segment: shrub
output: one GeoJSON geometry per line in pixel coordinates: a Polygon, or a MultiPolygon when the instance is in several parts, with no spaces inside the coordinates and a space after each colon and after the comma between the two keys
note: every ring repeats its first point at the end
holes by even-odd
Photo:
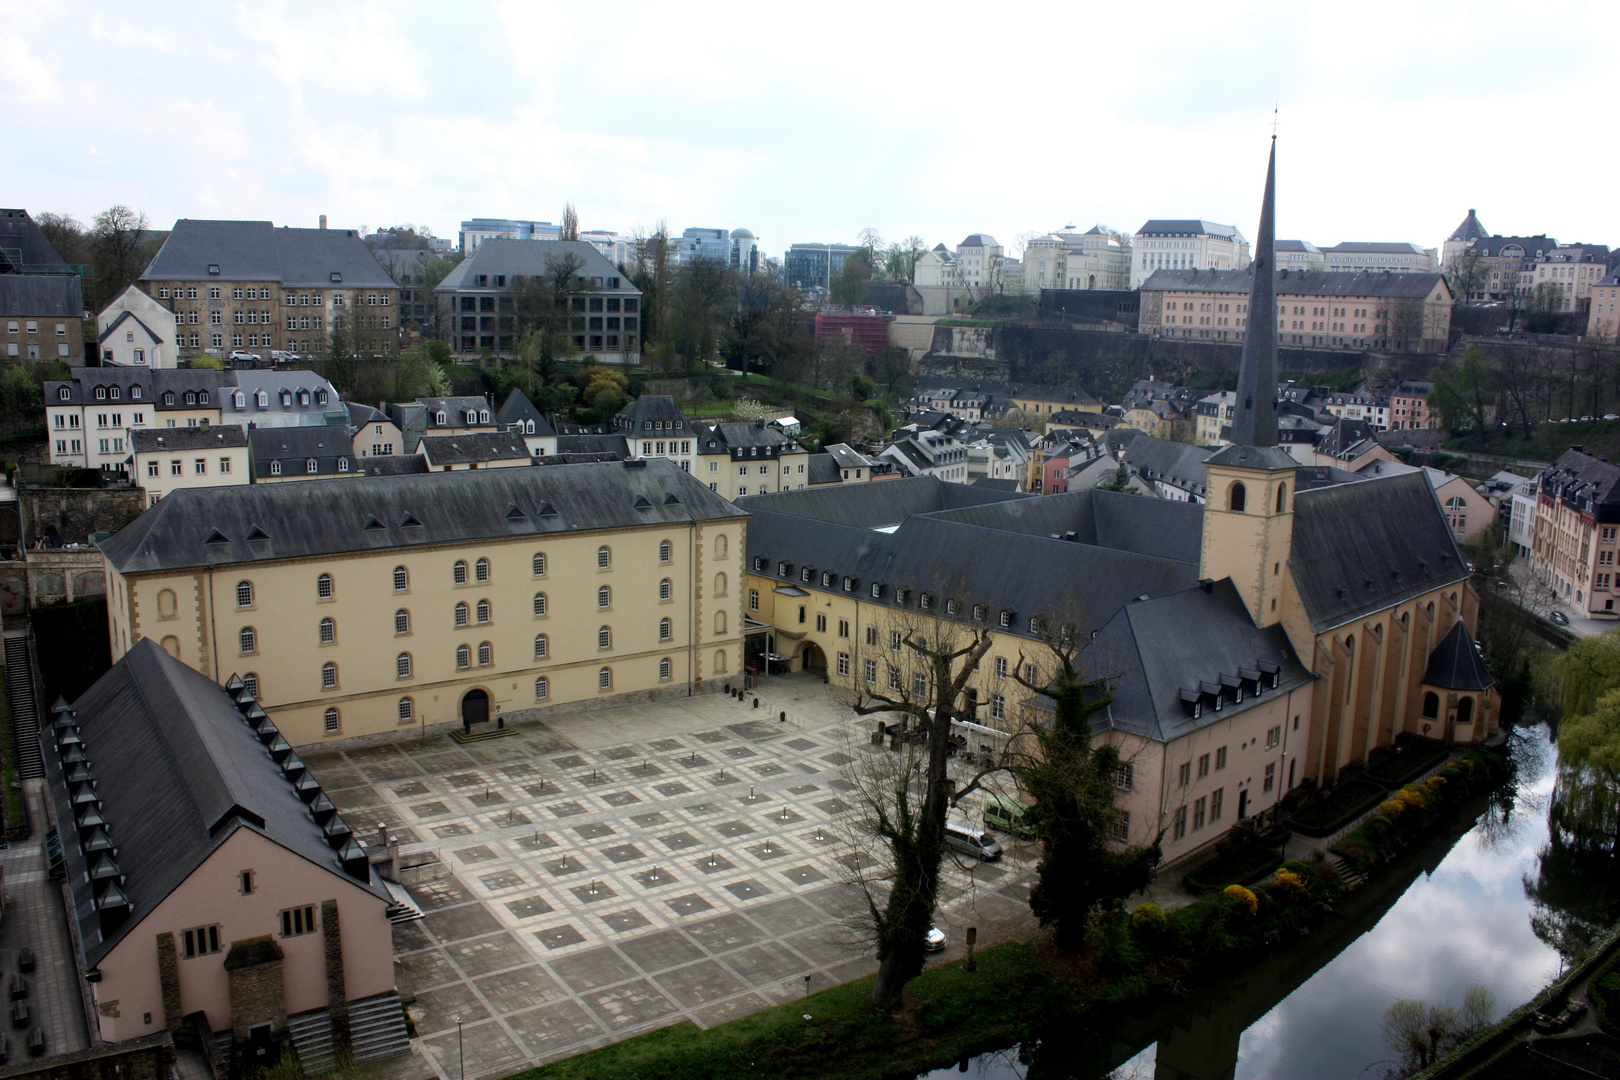
{"type": "Polygon", "coordinates": [[[1185,887],[1195,893],[1217,891],[1229,884],[1256,881],[1270,874],[1283,861],[1279,851],[1256,844],[1243,843],[1187,874],[1183,880],[1185,887]]]}
{"type": "Polygon", "coordinates": [[[1378,810],[1379,814],[1384,818],[1393,821],[1398,820],[1404,808],[1401,802],[1393,800],[1388,800],[1380,804],[1378,810]]]}
{"type": "Polygon", "coordinates": [[[1274,885],[1276,892],[1287,900],[1296,902],[1310,898],[1310,889],[1299,875],[1286,868],[1281,868],[1275,874],[1274,885]]]}
{"type": "Polygon", "coordinates": [[[1161,907],[1153,902],[1145,902],[1134,909],[1132,913],[1132,925],[1137,933],[1152,937],[1160,935],[1168,929],[1169,921],[1161,907]]]}
{"type": "Polygon", "coordinates": [[[1246,910],[1248,914],[1252,916],[1256,914],[1258,909],[1258,899],[1255,893],[1241,885],[1234,884],[1226,887],[1223,891],[1224,895],[1231,898],[1234,903],[1246,910]]]}
{"type": "Polygon", "coordinates": [[[1422,810],[1427,808],[1429,800],[1425,792],[1420,788],[1414,785],[1407,785],[1399,790],[1394,797],[1394,801],[1398,802],[1405,809],[1411,809],[1422,810]]]}
{"type": "Polygon", "coordinates": [[[1383,787],[1367,780],[1351,780],[1339,784],[1313,798],[1294,813],[1291,823],[1296,832],[1313,837],[1323,837],[1333,834],[1385,799],[1387,793],[1383,787]]]}

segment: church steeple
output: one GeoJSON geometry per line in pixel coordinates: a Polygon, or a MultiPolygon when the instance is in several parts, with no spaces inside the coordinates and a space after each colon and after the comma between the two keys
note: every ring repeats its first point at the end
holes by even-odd
{"type": "Polygon", "coordinates": [[[1276,136],[1273,135],[1258,232],[1251,269],[1253,276],[1230,441],[1237,446],[1272,447],[1278,444],[1275,400],[1277,377],[1277,333],[1278,317],[1275,293],[1275,239],[1274,204],[1276,136]]]}

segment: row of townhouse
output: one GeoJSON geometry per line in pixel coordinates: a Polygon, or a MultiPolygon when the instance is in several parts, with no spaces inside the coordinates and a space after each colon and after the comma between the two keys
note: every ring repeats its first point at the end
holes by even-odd
{"type": "Polygon", "coordinates": [[[1533,498],[1533,517],[1526,523],[1516,494],[1513,526],[1523,540],[1523,523],[1529,526],[1528,553],[1532,570],[1563,603],[1593,618],[1615,618],[1620,591],[1620,468],[1576,445],[1564,453],[1522,497],[1533,498]]]}

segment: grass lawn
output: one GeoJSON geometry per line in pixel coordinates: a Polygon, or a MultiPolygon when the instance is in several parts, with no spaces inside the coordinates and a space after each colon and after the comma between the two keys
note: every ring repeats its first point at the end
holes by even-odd
{"type": "Polygon", "coordinates": [[[869,1003],[870,976],[705,1031],[689,1023],[675,1025],[523,1073],[513,1080],[568,1080],[611,1077],[615,1080],[743,1080],[834,1077],[844,1080],[877,1080],[947,1065],[969,1055],[1017,1041],[1045,1014],[1054,997],[1054,985],[1043,970],[1035,946],[1011,941],[979,953],[977,973],[964,971],[961,961],[927,971],[908,986],[909,1009],[893,1018],[880,1015],[869,1003]]]}
{"type": "Polygon", "coordinates": [[[1614,460],[1620,453],[1620,421],[1596,421],[1588,423],[1548,423],[1534,425],[1529,440],[1519,436],[1522,429],[1514,428],[1511,437],[1497,434],[1487,439],[1476,434],[1450,440],[1444,444],[1444,449],[1454,451],[1470,451],[1552,462],[1573,445],[1581,445],[1590,453],[1614,460]]]}

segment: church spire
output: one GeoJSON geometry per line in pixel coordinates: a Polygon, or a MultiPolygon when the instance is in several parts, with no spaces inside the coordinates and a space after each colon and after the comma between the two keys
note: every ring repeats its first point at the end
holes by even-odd
{"type": "Polygon", "coordinates": [[[1275,398],[1277,378],[1277,333],[1278,317],[1275,293],[1274,245],[1275,241],[1274,204],[1276,137],[1274,133],[1252,266],[1253,281],[1236,395],[1237,399],[1231,431],[1231,442],[1237,446],[1272,447],[1278,444],[1275,398]]]}

